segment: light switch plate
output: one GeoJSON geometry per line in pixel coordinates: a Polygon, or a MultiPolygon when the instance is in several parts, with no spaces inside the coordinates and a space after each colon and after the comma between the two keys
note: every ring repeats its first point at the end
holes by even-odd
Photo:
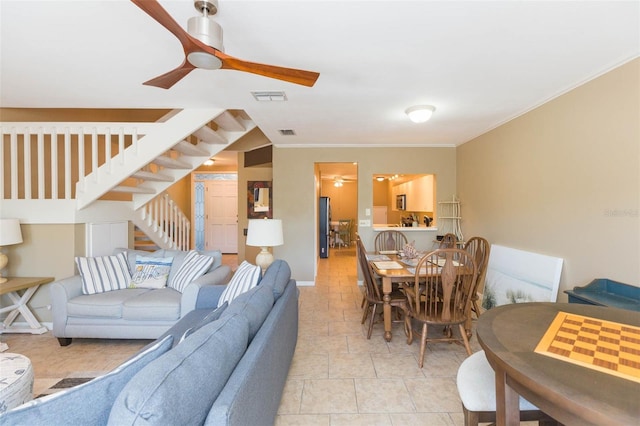
{"type": "Polygon", "coordinates": [[[371,210],[368,208],[366,208],[365,211],[365,216],[367,216],[367,217],[371,215],[371,210]]]}
{"type": "Polygon", "coordinates": [[[367,227],[371,226],[371,224],[370,220],[359,220],[359,226],[362,227],[367,227]]]}

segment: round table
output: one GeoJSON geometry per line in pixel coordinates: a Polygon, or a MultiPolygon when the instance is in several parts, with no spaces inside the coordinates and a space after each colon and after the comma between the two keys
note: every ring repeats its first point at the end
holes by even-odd
{"type": "Polygon", "coordinates": [[[7,411],[33,399],[33,391],[34,375],[32,365],[29,359],[25,356],[12,353],[0,353],[0,413],[7,411]]]}
{"type": "Polygon", "coordinates": [[[496,373],[496,389],[497,423],[509,425],[519,424],[518,394],[522,396],[559,422],[566,424],[626,425],[636,424],[640,416],[640,405],[637,400],[640,393],[640,383],[551,357],[536,353],[535,348],[558,313],[563,312],[624,324],[636,327],[640,326],[640,316],[637,312],[606,307],[563,303],[521,303],[501,306],[488,310],[479,317],[476,331],[479,342],[486,354],[487,359],[496,373]]]}

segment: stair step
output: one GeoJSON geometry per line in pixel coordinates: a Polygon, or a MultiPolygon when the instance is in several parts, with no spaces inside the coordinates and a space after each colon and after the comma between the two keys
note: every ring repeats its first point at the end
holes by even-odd
{"type": "Polygon", "coordinates": [[[111,189],[111,192],[125,193],[136,194],[154,194],[157,192],[151,188],[147,188],[140,186],[124,186],[120,185],[122,186],[117,186],[111,189]]]}
{"type": "Polygon", "coordinates": [[[152,163],[166,168],[175,169],[190,169],[193,167],[189,163],[165,156],[159,156],[152,160],[152,163]]]}
{"type": "Polygon", "coordinates": [[[195,145],[183,140],[176,144],[172,149],[181,153],[188,156],[210,156],[209,151],[196,145],[195,145]]]}
{"type": "Polygon", "coordinates": [[[228,111],[221,114],[213,120],[217,125],[224,129],[228,131],[245,131],[246,129],[240,120],[239,120],[232,114],[228,111]]]}
{"type": "Polygon", "coordinates": [[[140,170],[131,175],[135,178],[140,179],[147,181],[164,182],[172,182],[174,181],[173,177],[161,173],[157,173],[141,170],[140,170]]]}
{"type": "Polygon", "coordinates": [[[209,127],[208,126],[204,126],[192,133],[199,139],[204,143],[213,144],[227,144],[228,142],[225,138],[209,127]]]}

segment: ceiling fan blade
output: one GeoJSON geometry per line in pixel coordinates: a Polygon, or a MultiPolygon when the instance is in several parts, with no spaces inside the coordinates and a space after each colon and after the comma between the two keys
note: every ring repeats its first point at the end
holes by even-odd
{"type": "Polygon", "coordinates": [[[245,61],[228,55],[215,49],[215,54],[222,62],[222,69],[228,69],[246,72],[293,83],[311,87],[314,85],[319,76],[319,73],[310,71],[282,67],[245,61]]]}
{"type": "Polygon", "coordinates": [[[170,88],[195,68],[195,67],[185,59],[181,66],[177,67],[177,68],[159,76],[143,83],[145,85],[147,85],[166,89],[170,88]]]}
{"type": "Polygon", "coordinates": [[[157,0],[130,0],[136,5],[177,37],[185,50],[186,50],[192,46],[192,39],[188,33],[180,26],[158,2],[157,0]]]}

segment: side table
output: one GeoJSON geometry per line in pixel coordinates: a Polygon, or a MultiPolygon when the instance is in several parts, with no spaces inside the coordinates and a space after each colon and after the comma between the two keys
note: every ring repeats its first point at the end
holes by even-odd
{"type": "Polygon", "coordinates": [[[10,312],[7,316],[0,327],[0,334],[7,333],[21,333],[42,334],[47,332],[47,328],[40,323],[29,308],[28,303],[31,298],[36,292],[40,285],[49,283],[53,281],[54,277],[8,277],[8,281],[0,284],[0,295],[6,294],[13,303],[12,305],[0,308],[0,314],[10,312]],[[21,313],[30,327],[16,327],[11,325],[21,313]],[[25,290],[22,295],[18,294],[20,290],[25,290]]]}

